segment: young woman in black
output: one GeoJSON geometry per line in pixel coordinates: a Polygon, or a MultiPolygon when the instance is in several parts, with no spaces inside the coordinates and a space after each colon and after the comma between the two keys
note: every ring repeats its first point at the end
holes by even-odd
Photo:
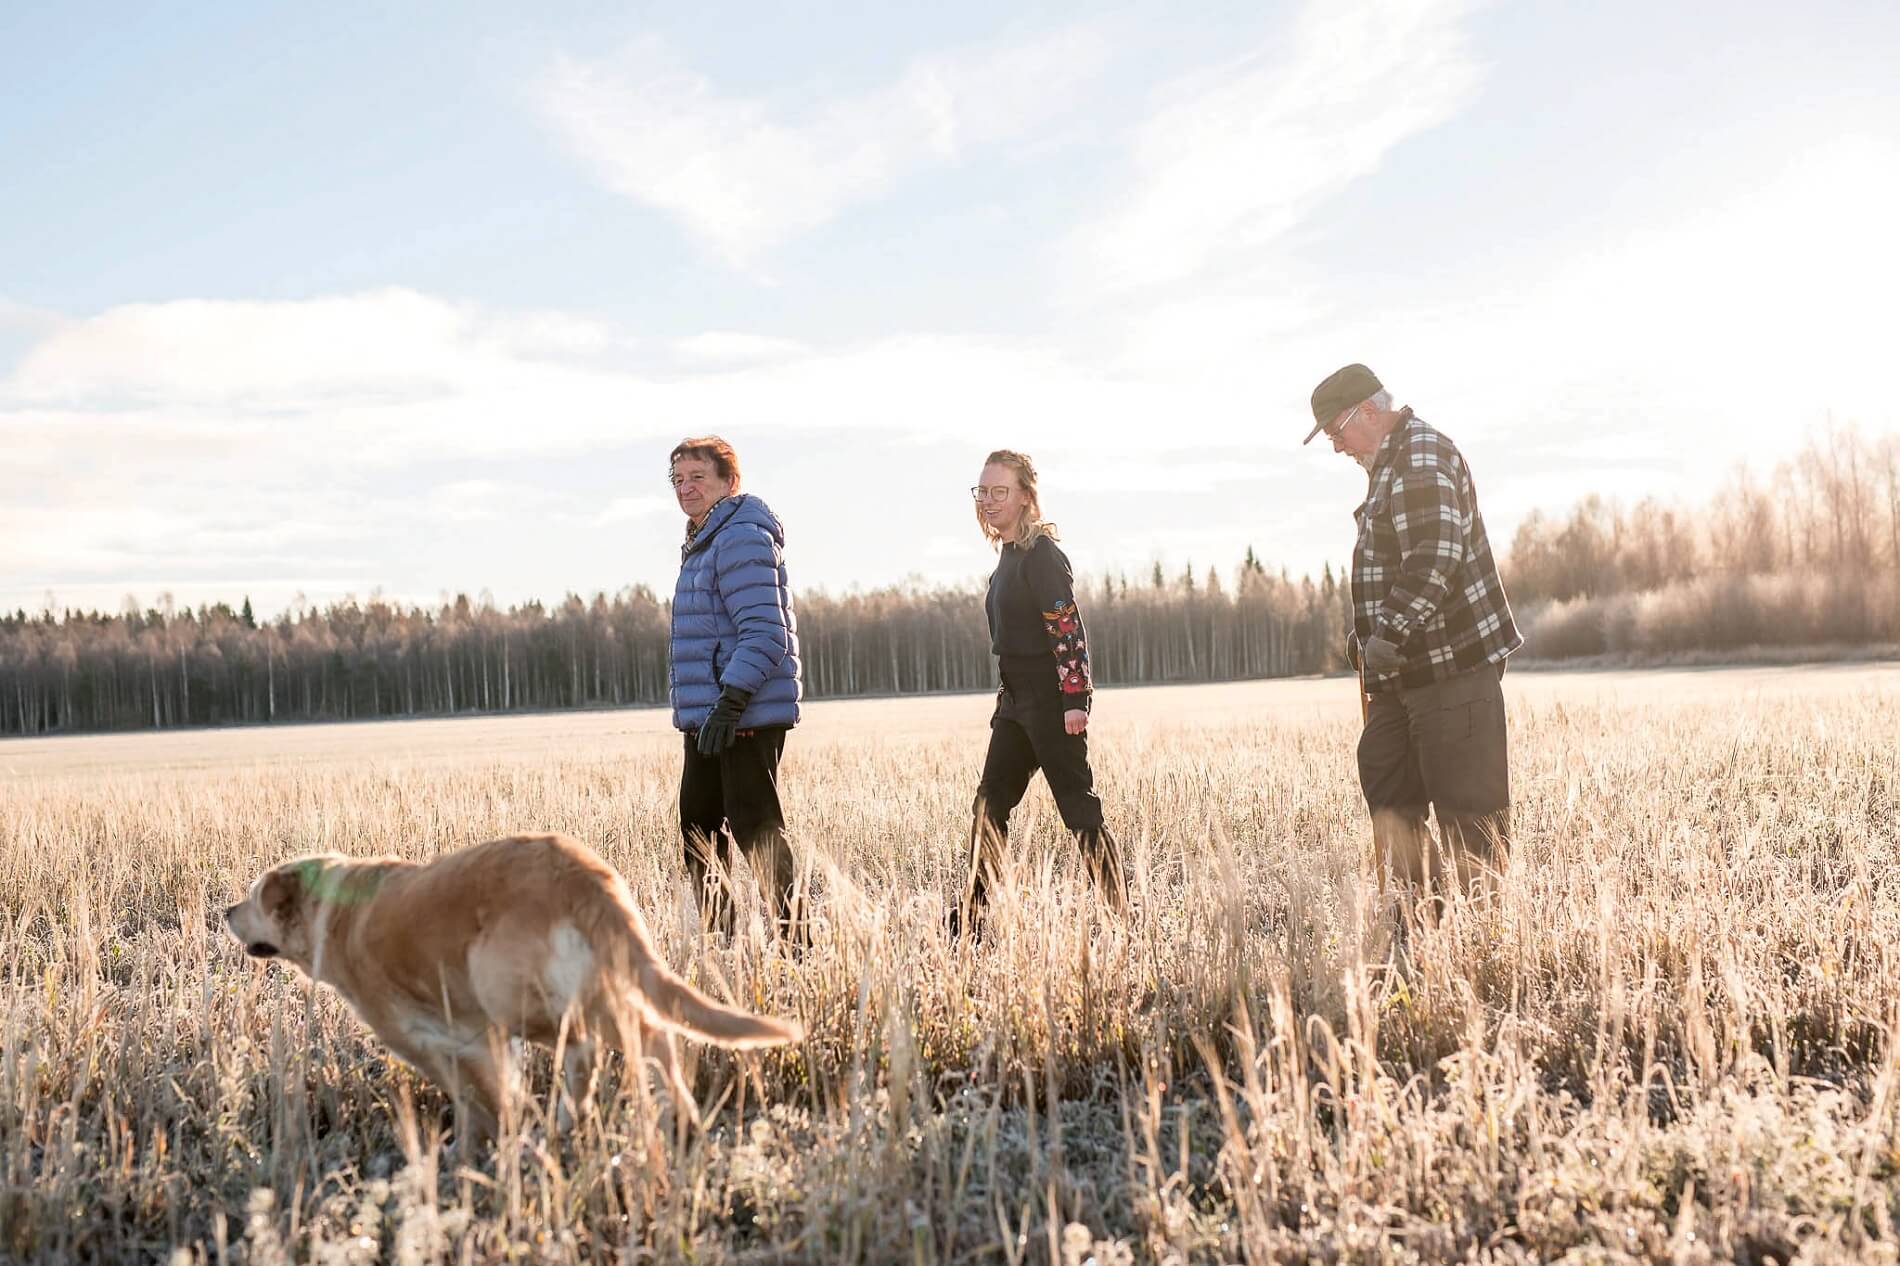
{"type": "Polygon", "coordinates": [[[1087,734],[1092,692],[1086,633],[1075,604],[1072,571],[1056,540],[1055,526],[1042,520],[1034,468],[1027,455],[1000,449],[987,457],[979,485],[972,489],[978,522],[1000,555],[986,598],[989,631],[1001,678],[991,737],[974,806],[971,878],[958,926],[980,919],[1007,847],[1008,820],[1037,768],[1043,771],[1066,827],[1075,834],[1092,878],[1115,907],[1126,907],[1126,889],[1118,848],[1106,825],[1088,761],[1087,734]]]}

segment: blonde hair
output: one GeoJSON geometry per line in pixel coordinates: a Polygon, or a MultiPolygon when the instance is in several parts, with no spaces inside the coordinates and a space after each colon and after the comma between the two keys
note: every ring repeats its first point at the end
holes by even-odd
{"type": "Polygon", "coordinates": [[[1018,521],[1013,540],[1006,542],[1002,534],[992,528],[985,516],[982,503],[976,504],[974,510],[977,521],[986,539],[999,548],[1005,543],[1013,543],[1020,549],[1029,549],[1044,535],[1053,540],[1059,539],[1056,524],[1042,520],[1035,467],[1027,455],[1014,450],[1000,449],[991,452],[985,460],[985,466],[998,465],[1006,467],[1014,473],[1020,486],[1027,495],[1028,503],[1018,521]]]}

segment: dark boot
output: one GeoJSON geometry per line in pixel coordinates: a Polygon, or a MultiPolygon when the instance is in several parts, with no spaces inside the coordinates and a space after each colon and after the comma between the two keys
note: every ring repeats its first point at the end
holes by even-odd
{"type": "Polygon", "coordinates": [[[965,896],[960,908],[951,912],[950,929],[953,936],[966,932],[978,936],[992,888],[1001,883],[1008,843],[1008,825],[1006,820],[999,822],[990,817],[980,795],[974,807],[968,855],[970,870],[965,896]]]}
{"type": "Polygon", "coordinates": [[[782,830],[774,825],[761,829],[745,848],[762,896],[765,902],[775,935],[800,948],[810,945],[805,896],[798,883],[795,859],[782,830]]]}
{"type": "Polygon", "coordinates": [[[1510,835],[1510,812],[1508,808],[1494,813],[1470,815],[1439,815],[1440,834],[1450,865],[1457,878],[1457,886],[1467,898],[1494,892],[1509,859],[1510,835]]]}
{"type": "Polygon", "coordinates": [[[731,936],[734,916],[727,872],[722,859],[727,850],[727,836],[723,830],[709,838],[696,829],[687,834],[685,852],[686,866],[699,912],[702,932],[717,932],[731,936]]]}
{"type": "Polygon", "coordinates": [[[1076,833],[1082,857],[1091,879],[1115,911],[1124,912],[1128,909],[1127,887],[1119,848],[1111,832],[1104,826],[1087,828],[1076,833]]]}

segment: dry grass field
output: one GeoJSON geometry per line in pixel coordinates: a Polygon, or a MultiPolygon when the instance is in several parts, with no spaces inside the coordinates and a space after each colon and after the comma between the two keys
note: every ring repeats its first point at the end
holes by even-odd
{"type": "Polygon", "coordinates": [[[1498,899],[1415,936],[1409,972],[1386,967],[1391,918],[1361,868],[1367,831],[1352,772],[1357,713],[1347,681],[1106,691],[1092,732],[1104,798],[1130,859],[1137,909],[1125,920],[1096,909],[1040,783],[1020,812],[1014,893],[975,948],[945,939],[942,916],[957,892],[988,700],[968,697],[816,705],[786,749],[787,812],[818,894],[816,944],[795,957],[765,939],[754,905],[732,941],[700,939],[680,882],[672,812],[679,742],[656,711],[0,742],[0,1259],[19,1261],[514,1261],[871,1262],[1895,1260],[1900,1210],[1900,668],[1853,665],[1814,669],[1509,675],[1518,848],[1498,899]],[[804,1022],[805,1044],[754,1056],[694,1053],[702,1130],[658,1121],[629,1074],[567,1138],[547,1131],[548,1061],[531,1062],[522,1117],[493,1154],[464,1168],[439,1149],[447,1101],[382,1051],[333,995],[242,956],[212,914],[269,862],[321,849],[422,856],[520,829],[562,829],[597,847],[627,876],[668,958],[711,992],[804,1022]]]}

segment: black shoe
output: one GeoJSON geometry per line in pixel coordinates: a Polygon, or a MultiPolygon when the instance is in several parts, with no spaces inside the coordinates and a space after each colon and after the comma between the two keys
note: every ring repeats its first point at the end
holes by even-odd
{"type": "MultiPolygon", "coordinates": [[[[948,908],[945,918],[945,927],[949,939],[953,941],[965,939],[966,927],[964,906],[958,905],[948,908]]],[[[967,921],[967,940],[974,945],[982,940],[984,922],[982,908],[978,907],[967,921]]]]}
{"type": "Polygon", "coordinates": [[[775,936],[786,953],[796,956],[802,955],[812,947],[811,927],[809,918],[779,919],[774,921],[775,936]]]}

